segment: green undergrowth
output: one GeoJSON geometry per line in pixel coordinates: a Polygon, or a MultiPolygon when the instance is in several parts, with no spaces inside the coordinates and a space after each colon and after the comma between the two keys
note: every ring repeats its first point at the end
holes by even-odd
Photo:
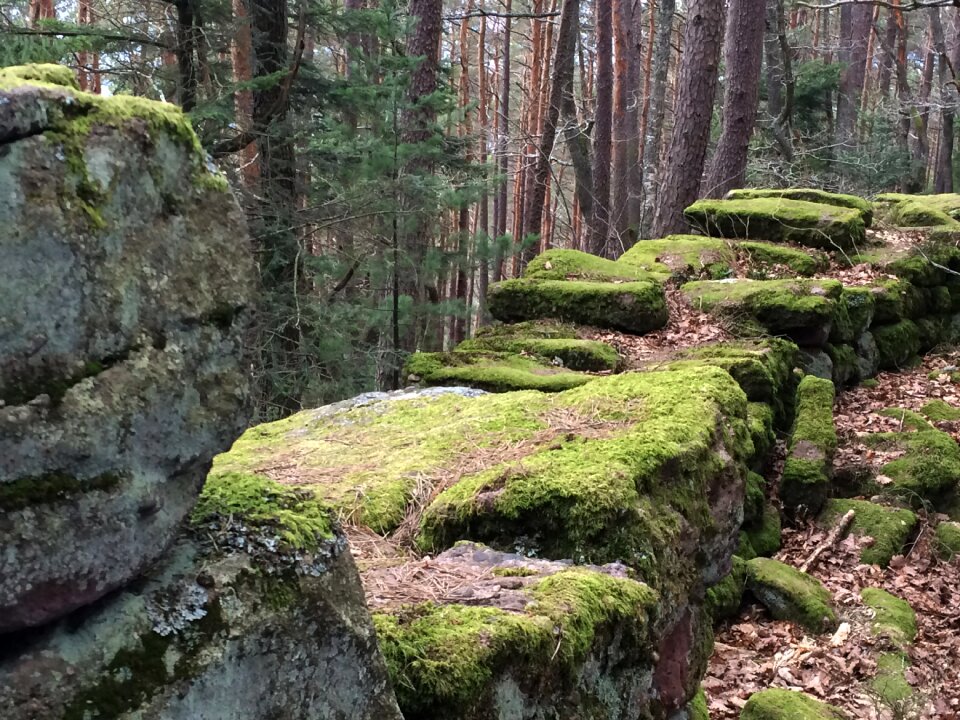
{"type": "Polygon", "coordinates": [[[905,670],[911,665],[905,653],[895,652],[881,654],[878,658],[876,675],[870,680],[870,686],[886,707],[897,708],[902,707],[915,693],[906,678],[905,670]]]}
{"type": "Polygon", "coordinates": [[[849,531],[859,536],[867,536],[873,538],[873,543],[861,551],[860,560],[865,564],[875,564],[885,568],[893,557],[902,553],[905,545],[915,531],[918,521],[917,516],[910,510],[885,506],[862,500],[834,499],[829,501],[823,511],[822,522],[827,525],[833,525],[850,510],[855,511],[854,519],[849,531]]]}
{"type": "Polygon", "coordinates": [[[593,650],[604,651],[601,638],[617,633],[625,645],[646,647],[650,624],[658,596],[644,584],[587,570],[571,569],[542,579],[524,590],[530,601],[522,612],[510,612],[493,607],[427,604],[374,615],[376,629],[404,717],[450,717],[468,715],[482,704],[493,702],[494,682],[505,673],[518,677],[551,675],[559,687],[574,681],[579,668],[593,650]]]}
{"type": "Polygon", "coordinates": [[[921,407],[921,413],[933,422],[952,422],[960,420],[960,409],[940,399],[936,399],[927,403],[921,407]]]}
{"type": "Polygon", "coordinates": [[[951,560],[960,554],[960,522],[940,522],[935,529],[935,541],[938,552],[943,559],[947,560],[951,560]]]}

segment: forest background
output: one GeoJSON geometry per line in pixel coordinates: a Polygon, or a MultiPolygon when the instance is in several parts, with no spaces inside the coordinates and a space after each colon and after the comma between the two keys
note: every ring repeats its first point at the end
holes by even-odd
{"type": "Polygon", "coordinates": [[[486,323],[485,300],[491,283],[520,274],[527,261],[547,247],[575,248],[614,259],[639,240],[687,231],[681,210],[699,197],[718,197],[737,186],[808,186],[867,195],[883,191],[952,192],[958,177],[954,155],[960,59],[960,8],[944,1],[636,0],[16,0],[0,4],[0,65],[55,61],[75,68],[80,88],[101,94],[130,94],[177,103],[186,111],[213,160],[226,172],[247,214],[262,277],[254,346],[259,416],[269,419],[368,390],[401,387],[403,361],[412,351],[448,349],[486,323]]]}

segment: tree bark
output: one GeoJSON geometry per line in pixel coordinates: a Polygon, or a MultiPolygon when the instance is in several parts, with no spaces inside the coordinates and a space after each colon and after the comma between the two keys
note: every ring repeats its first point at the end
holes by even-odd
{"type": "MultiPolygon", "coordinates": [[[[509,125],[510,107],[511,47],[512,35],[511,31],[512,19],[508,16],[504,20],[500,69],[501,75],[501,85],[498,118],[498,137],[497,141],[498,169],[501,177],[496,204],[496,216],[494,230],[495,240],[497,244],[494,258],[493,279],[498,282],[503,279],[503,258],[499,243],[500,238],[507,234],[507,218],[508,188],[510,165],[509,145],[510,135],[509,125]]],[[[511,13],[512,0],[506,0],[505,13],[511,13]]]]}
{"type": "Polygon", "coordinates": [[[762,63],[765,16],[764,10],[765,0],[730,0],[724,54],[726,84],[722,114],[722,131],[707,180],[705,196],[721,198],[727,191],[744,186],[748,148],[755,124],[759,97],[760,72],[762,63]]]}
{"type": "Polygon", "coordinates": [[[590,252],[599,255],[608,255],[611,225],[611,191],[613,68],[612,51],[613,47],[612,6],[610,2],[598,1],[596,5],[596,34],[597,52],[595,119],[593,134],[593,167],[594,211],[590,242],[590,252]]]}
{"type": "Polygon", "coordinates": [[[639,204],[642,199],[642,173],[639,163],[639,112],[637,92],[640,86],[640,54],[637,19],[633,0],[613,0],[615,68],[615,82],[613,112],[613,195],[611,213],[611,222],[613,234],[613,255],[617,256],[630,247],[636,239],[639,220],[639,204]]]}
{"type": "Polygon", "coordinates": [[[842,71],[837,102],[837,113],[836,130],[838,143],[850,148],[856,146],[856,132],[858,115],[862,100],[862,94],[864,85],[868,38],[872,23],[872,6],[866,3],[842,4],[840,11],[840,46],[839,59],[844,66],[842,71]]]}
{"type": "Polygon", "coordinates": [[[767,0],[765,9],[766,15],[766,30],[764,38],[764,50],[766,62],[767,113],[771,121],[780,116],[783,104],[782,94],[783,84],[783,70],[779,39],[779,24],[782,19],[783,7],[782,0],[767,0]]]}
{"type": "MultiPolygon", "coordinates": [[[[940,125],[938,149],[934,170],[934,193],[953,193],[953,184],[954,118],[958,100],[955,72],[956,66],[951,55],[951,49],[956,53],[960,45],[954,33],[953,49],[947,46],[939,8],[928,8],[933,42],[937,53],[938,77],[940,92],[940,125]]],[[[950,29],[955,33],[957,13],[954,13],[954,27],[950,29]]]]}
{"type": "Polygon", "coordinates": [[[650,116],[643,128],[642,163],[644,182],[647,189],[640,232],[640,237],[647,237],[651,233],[658,199],[661,176],[660,159],[664,120],[666,107],[666,90],[672,52],[673,23],[676,6],[676,0],[659,0],[656,6],[656,26],[652,49],[652,86],[648,94],[649,107],[643,114],[650,116]]]}
{"type": "Polygon", "coordinates": [[[719,57],[722,34],[723,6],[722,0],[691,0],[688,9],[683,51],[678,72],[678,92],[675,105],[675,121],[654,223],[654,233],[658,238],[686,229],[683,210],[698,198],[709,137],[712,110],[716,92],[719,57]]]}
{"type": "Polygon", "coordinates": [[[534,174],[534,179],[528,212],[525,220],[524,235],[540,234],[541,230],[543,212],[548,186],[551,181],[550,173],[551,165],[550,160],[556,139],[564,91],[572,84],[574,69],[574,56],[576,45],[576,18],[579,11],[579,0],[564,0],[558,31],[550,94],[534,174]]]}

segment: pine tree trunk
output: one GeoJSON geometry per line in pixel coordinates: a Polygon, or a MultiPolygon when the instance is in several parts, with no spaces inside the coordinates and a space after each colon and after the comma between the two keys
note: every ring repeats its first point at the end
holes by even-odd
{"type": "MultiPolygon", "coordinates": [[[[489,287],[490,272],[489,243],[489,196],[485,188],[480,198],[478,210],[478,236],[484,245],[478,259],[476,290],[478,309],[478,326],[486,324],[486,303],[489,287]]],[[[488,75],[486,63],[486,34],[487,22],[485,17],[481,17],[478,41],[478,53],[477,64],[479,79],[478,123],[480,127],[480,149],[479,158],[481,166],[485,167],[487,163],[487,145],[490,131],[489,124],[489,104],[488,75]]]]}
{"type": "MultiPolygon", "coordinates": [[[[954,74],[956,67],[950,57],[950,49],[947,45],[939,8],[928,8],[933,41],[937,53],[938,81],[940,92],[940,125],[937,155],[934,168],[934,193],[953,193],[954,118],[958,95],[954,74]]],[[[960,47],[955,35],[954,47],[960,47]]]]}
{"type": "Polygon", "coordinates": [[[561,110],[563,93],[572,82],[574,71],[574,55],[576,44],[576,18],[579,11],[579,0],[564,0],[557,37],[555,58],[553,64],[553,74],[549,99],[543,125],[543,131],[538,152],[528,213],[525,219],[524,235],[540,234],[542,227],[542,219],[550,177],[550,160],[555,143],[561,110]]]}
{"type": "Polygon", "coordinates": [[[612,52],[613,48],[612,3],[601,0],[596,3],[596,32],[597,54],[595,119],[593,133],[593,168],[594,210],[590,242],[590,251],[597,255],[609,254],[609,247],[611,224],[611,190],[613,71],[612,52]]]}
{"type": "Polygon", "coordinates": [[[654,223],[654,235],[660,237],[686,229],[683,210],[698,198],[709,136],[712,110],[716,92],[718,67],[722,36],[723,0],[691,0],[688,8],[683,50],[678,73],[678,87],[674,115],[674,126],[654,223]]]}
{"type": "Polygon", "coordinates": [[[613,255],[618,256],[635,242],[639,217],[638,203],[642,200],[642,171],[639,164],[639,113],[637,91],[640,86],[640,55],[639,38],[636,34],[640,29],[634,14],[634,0],[613,0],[615,71],[615,82],[613,112],[613,195],[611,211],[613,238],[613,255]]]}
{"type": "Polygon", "coordinates": [[[765,0],[730,0],[728,12],[724,57],[726,84],[722,114],[722,131],[708,177],[704,194],[708,197],[723,197],[727,191],[744,186],[749,144],[756,120],[763,49],[763,38],[765,23],[765,0]]]}
{"type": "Polygon", "coordinates": [[[766,16],[765,24],[764,51],[766,62],[767,113],[771,122],[780,115],[783,104],[782,94],[783,84],[783,72],[778,30],[779,19],[783,11],[782,0],[767,0],[765,8],[766,16]]]}
{"type": "Polygon", "coordinates": [[[867,39],[872,23],[872,5],[864,3],[842,4],[840,12],[840,61],[844,66],[841,76],[837,106],[837,119],[836,124],[837,142],[849,148],[855,146],[858,114],[861,104],[864,85],[867,50],[867,39]]]}
{"type": "MultiPolygon", "coordinates": [[[[509,122],[510,110],[511,48],[512,35],[511,30],[512,19],[508,16],[504,21],[500,69],[501,77],[501,85],[498,118],[498,131],[497,148],[500,183],[496,204],[496,216],[494,234],[497,241],[497,248],[494,259],[493,278],[495,282],[503,279],[503,257],[499,247],[499,239],[507,234],[508,181],[510,168],[509,142],[510,138],[509,122]]],[[[510,14],[512,4],[511,0],[506,0],[505,12],[510,14]]]]}
{"type": "Polygon", "coordinates": [[[666,106],[666,90],[672,52],[672,44],[674,17],[676,6],[675,0],[659,0],[656,6],[656,26],[652,49],[652,86],[649,93],[649,119],[643,129],[642,167],[646,191],[640,237],[648,237],[652,231],[659,195],[660,183],[662,175],[660,164],[662,138],[666,106]]]}

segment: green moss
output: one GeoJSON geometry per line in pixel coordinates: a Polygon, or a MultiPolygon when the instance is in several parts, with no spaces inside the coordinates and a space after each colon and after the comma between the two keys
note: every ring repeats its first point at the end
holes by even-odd
{"type": "Polygon", "coordinates": [[[871,287],[844,287],[842,295],[842,301],[846,308],[847,315],[850,325],[851,339],[854,340],[868,330],[873,321],[875,312],[876,298],[871,287]]]}
{"type": "Polygon", "coordinates": [[[800,441],[810,442],[830,458],[835,451],[838,443],[833,420],[834,387],[830,381],[812,376],[804,376],[797,389],[796,418],[791,439],[791,448],[795,448],[800,441]]]}
{"type": "Polygon", "coordinates": [[[895,708],[901,706],[913,696],[913,690],[906,678],[905,671],[910,664],[906,655],[898,652],[881,654],[877,662],[877,673],[870,683],[873,690],[886,706],[895,708]]]}
{"type": "Polygon", "coordinates": [[[833,608],[830,594],[822,584],[811,576],[783,563],[767,558],[758,557],[747,562],[748,586],[754,595],[771,613],[775,618],[794,622],[813,632],[827,632],[836,627],[837,617],[833,608]]]}
{"type": "Polygon", "coordinates": [[[41,86],[56,86],[79,90],[79,86],[74,73],[70,68],[54,64],[30,64],[24,65],[0,68],[0,89],[8,89],[24,84],[37,84],[41,86]]]}
{"type": "Polygon", "coordinates": [[[921,345],[919,328],[912,320],[903,320],[893,325],[874,326],[872,332],[878,348],[880,369],[897,369],[907,364],[909,360],[919,352],[921,345]]]}
{"type": "Polygon", "coordinates": [[[844,720],[846,716],[837,709],[800,692],[771,688],[754,694],[749,698],[740,715],[740,720],[844,720]]]}
{"type": "Polygon", "coordinates": [[[754,445],[754,455],[751,460],[752,466],[759,467],[764,465],[776,441],[776,437],[774,429],[774,411],[767,403],[752,402],[748,406],[748,418],[750,434],[754,445]]]}
{"type": "Polygon", "coordinates": [[[493,337],[482,337],[460,343],[456,348],[457,352],[479,352],[490,351],[532,355],[550,362],[557,357],[566,368],[578,371],[600,372],[617,370],[622,360],[614,348],[602,342],[590,340],[493,337]]]}
{"type": "Polygon", "coordinates": [[[519,546],[543,556],[598,563],[621,560],[636,568],[647,582],[659,589],[661,582],[686,583],[693,568],[679,554],[680,538],[694,532],[705,538],[716,532],[708,501],[708,488],[717,478],[730,472],[730,459],[716,451],[721,441],[735,464],[744,463],[753,451],[746,425],[746,397],[729,375],[720,369],[703,367],[689,371],[633,373],[596,380],[588,385],[556,396],[556,407],[590,405],[600,398],[624,410],[623,425],[600,437],[570,437],[516,461],[504,462],[467,477],[440,494],[424,513],[421,542],[426,550],[445,548],[462,538],[469,538],[514,551],[519,546]]]}
{"type": "Polygon", "coordinates": [[[333,535],[329,508],[308,492],[284,486],[264,476],[228,472],[211,474],[206,483],[190,519],[196,525],[219,519],[239,521],[246,525],[276,533],[293,550],[314,550],[325,540],[331,539],[333,535]]]}
{"type": "Polygon", "coordinates": [[[543,280],[580,280],[598,282],[625,282],[648,281],[652,279],[650,273],[629,263],[618,261],[614,261],[576,250],[560,249],[550,249],[540,254],[530,261],[524,272],[524,278],[543,280]]]}
{"type": "Polygon", "coordinates": [[[960,216],[960,195],[952,194],[920,195],[902,197],[889,210],[887,214],[887,221],[895,225],[910,227],[927,227],[942,226],[950,228],[957,225],[956,217],[960,216]]]}
{"type": "Polygon", "coordinates": [[[492,572],[495,576],[502,577],[528,577],[538,575],[537,571],[526,567],[495,567],[492,572]]]}
{"type": "Polygon", "coordinates": [[[935,537],[936,543],[940,556],[946,560],[951,560],[960,554],[960,522],[940,522],[935,529],[935,537]]]}
{"type": "Polygon", "coordinates": [[[960,409],[940,399],[936,399],[927,403],[921,407],[921,413],[933,422],[952,422],[960,420],[960,409]]]}
{"type": "Polygon", "coordinates": [[[507,324],[497,323],[478,328],[475,334],[475,340],[537,339],[578,339],[578,329],[573,325],[565,324],[549,320],[539,320],[507,324]]]}
{"type": "Polygon", "coordinates": [[[625,642],[644,644],[650,615],[656,603],[656,594],[640,583],[584,570],[568,570],[546,578],[526,589],[531,601],[521,614],[495,608],[455,605],[424,605],[399,611],[394,615],[374,614],[374,622],[402,712],[407,717],[447,716],[451,707],[464,714],[491,700],[494,682],[501,673],[510,671],[544,673],[546,668],[570,680],[595,643],[598,634],[622,631],[625,642]]]}
{"type": "Polygon", "coordinates": [[[857,380],[859,373],[858,357],[854,348],[847,344],[836,345],[828,344],[825,349],[833,364],[832,382],[840,388],[857,380]]]}
{"type": "Polygon", "coordinates": [[[751,241],[742,241],[736,244],[737,249],[746,255],[749,260],[751,274],[761,274],[775,267],[786,267],[797,275],[809,277],[826,270],[829,264],[826,257],[821,253],[813,253],[782,245],[770,243],[751,241]]]}
{"type": "Polygon", "coordinates": [[[749,523],[745,523],[743,532],[747,541],[755,556],[771,556],[779,550],[781,545],[781,521],[780,514],[776,506],[771,503],[764,503],[760,516],[755,520],[749,523]]]}
{"type": "Polygon", "coordinates": [[[871,226],[873,214],[873,204],[858,196],[847,194],[833,193],[819,189],[808,188],[764,189],[749,188],[732,190],[727,194],[726,199],[783,198],[856,209],[860,212],[867,227],[871,226]]]}
{"type": "Polygon", "coordinates": [[[880,472],[891,479],[891,483],[876,488],[877,491],[900,497],[915,506],[920,506],[927,502],[938,503],[956,487],[960,471],[960,448],[950,435],[928,426],[928,429],[912,432],[888,433],[875,433],[861,438],[869,445],[882,449],[901,451],[901,456],[883,465],[880,472]]]}
{"type": "Polygon", "coordinates": [[[773,335],[786,335],[800,344],[821,345],[827,340],[843,287],[835,280],[804,280],[734,281],[701,281],[684,284],[681,289],[691,304],[697,309],[731,318],[734,322],[753,321],[773,335]]]}
{"type": "Polygon", "coordinates": [[[741,530],[738,537],[738,544],[734,554],[745,560],[751,560],[759,556],[752,546],[750,539],[747,533],[741,530]]]}
{"type": "Polygon", "coordinates": [[[755,472],[747,472],[746,487],[744,505],[744,522],[748,524],[754,521],[760,521],[764,511],[766,482],[764,478],[755,472]]]}
{"type": "Polygon", "coordinates": [[[865,564],[875,564],[885,568],[895,555],[899,555],[916,528],[918,520],[915,514],[909,510],[883,506],[866,501],[856,500],[834,499],[827,502],[822,518],[823,524],[832,525],[850,510],[856,512],[850,531],[859,536],[868,536],[873,538],[873,544],[862,549],[860,559],[865,564]]]}
{"type": "Polygon", "coordinates": [[[917,635],[916,614],[909,604],[905,601],[884,590],[876,588],[866,588],[861,591],[861,600],[875,612],[872,627],[874,634],[888,639],[896,645],[902,648],[914,641],[917,635]]]}
{"type": "Polygon", "coordinates": [[[866,388],[875,388],[879,386],[879,381],[873,378],[868,378],[860,381],[859,386],[866,388]]]}
{"type": "Polygon", "coordinates": [[[637,334],[642,334],[665,326],[668,318],[666,303],[662,287],[654,282],[605,283],[554,281],[542,281],[520,279],[501,282],[490,289],[489,310],[496,319],[509,322],[547,318],[614,329],[637,334]]]}
{"type": "Polygon", "coordinates": [[[738,255],[729,242],[719,239],[693,235],[672,235],[663,239],[651,240],[640,240],[620,258],[619,262],[668,276],[687,278],[705,276],[714,280],[731,275],[731,267],[736,261],[738,255]]]}
{"type": "Polygon", "coordinates": [[[731,571],[722,581],[707,591],[705,605],[707,611],[715,621],[728,619],[736,616],[740,608],[747,581],[747,571],[746,560],[734,554],[732,561],[731,571]]]}
{"type": "Polygon", "coordinates": [[[705,691],[701,686],[694,698],[688,705],[687,710],[688,720],[710,720],[710,716],[705,691]]]}
{"type": "Polygon", "coordinates": [[[733,238],[791,242],[815,248],[848,250],[865,240],[865,224],[860,210],[782,198],[757,198],[740,200],[700,200],[685,210],[685,216],[692,225],[709,235],[733,238]]]}
{"type": "MultiPolygon", "coordinates": [[[[896,419],[900,422],[902,427],[910,430],[927,431],[935,429],[933,425],[922,415],[911,410],[900,408],[886,408],[879,411],[880,415],[896,419]]],[[[869,443],[874,438],[868,438],[869,443]]]]}
{"type": "Polygon", "coordinates": [[[592,377],[551,365],[549,361],[505,353],[456,351],[451,353],[416,353],[409,358],[404,369],[404,375],[412,381],[430,385],[452,385],[473,387],[493,392],[507,392],[521,390],[536,390],[546,392],[558,392],[582,385],[590,381],[592,377]]]}
{"type": "Polygon", "coordinates": [[[129,479],[124,473],[110,472],[87,478],[81,478],[62,472],[52,472],[37,476],[21,478],[12,481],[0,482],[0,512],[13,512],[39,505],[56,503],[67,499],[75,495],[99,491],[110,491],[129,479]]]}

